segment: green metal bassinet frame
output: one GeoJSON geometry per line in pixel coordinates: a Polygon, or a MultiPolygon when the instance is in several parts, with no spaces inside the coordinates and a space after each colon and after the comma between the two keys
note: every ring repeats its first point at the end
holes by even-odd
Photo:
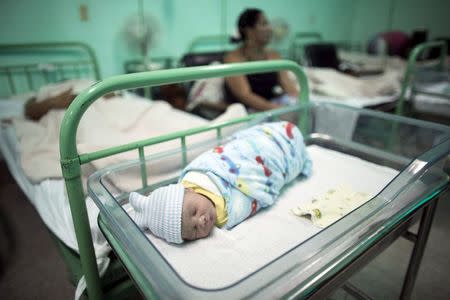
{"type": "Polygon", "coordinates": [[[0,66],[0,82],[2,82],[2,87],[8,91],[0,91],[5,96],[13,95],[22,92],[26,92],[36,90],[42,85],[67,79],[81,78],[85,78],[89,77],[96,80],[100,80],[100,71],[95,53],[89,45],[78,42],[50,42],[46,43],[12,44],[6,44],[0,45],[0,58],[20,58],[19,62],[1,61],[0,66]]]}
{"type": "MultiPolygon", "coordinates": [[[[186,137],[202,132],[214,130],[217,134],[217,139],[221,139],[223,127],[251,120],[260,114],[255,114],[223,123],[152,138],[84,154],[79,154],[76,145],[76,132],[81,118],[90,105],[101,96],[116,90],[183,82],[206,78],[278,71],[283,70],[289,70],[295,73],[302,88],[299,97],[301,103],[307,103],[309,91],[305,74],[295,62],[280,60],[278,61],[256,62],[237,64],[232,64],[186,68],[121,75],[109,78],[97,83],[82,93],[72,102],[65,115],[61,126],[60,137],[60,148],[62,172],[65,182],[79,249],[83,275],[85,276],[89,298],[98,299],[103,298],[102,282],[99,276],[85,202],[86,195],[83,190],[81,175],[81,166],[92,161],[127,151],[137,150],[140,161],[145,162],[144,147],[170,140],[179,139],[182,150],[184,165],[187,161],[186,154],[186,137]]],[[[299,125],[302,130],[307,130],[307,114],[300,116],[299,125]]],[[[132,287],[129,280],[117,289],[123,291],[132,287]]],[[[146,185],[147,175],[144,167],[141,171],[143,184],[146,185]]]]}
{"type": "MultiPolygon", "coordinates": [[[[92,161],[128,151],[136,151],[138,155],[142,187],[149,190],[148,176],[145,164],[147,158],[144,154],[144,147],[172,140],[178,140],[180,144],[182,165],[186,165],[188,150],[186,140],[189,136],[208,131],[216,132],[216,139],[220,142],[224,128],[235,124],[248,122],[262,118],[277,119],[278,116],[291,112],[300,112],[299,125],[303,133],[307,134],[312,123],[305,108],[309,107],[308,100],[308,87],[305,75],[298,65],[290,61],[267,61],[215,66],[207,66],[124,75],[112,77],[96,84],[78,96],[68,109],[62,124],[60,136],[61,165],[67,190],[80,253],[82,272],[86,279],[88,296],[94,300],[111,295],[104,294],[102,289],[103,279],[99,278],[85,203],[85,194],[83,190],[81,178],[81,165],[92,161]],[[81,117],[91,104],[101,96],[115,90],[182,82],[192,80],[222,76],[230,76],[239,74],[277,71],[280,70],[291,70],[296,74],[302,87],[300,97],[301,103],[294,106],[281,108],[273,111],[255,114],[218,124],[178,132],[134,142],[85,154],[79,154],[76,147],[76,133],[81,117]]],[[[384,236],[391,241],[409,227],[413,212],[424,211],[419,234],[408,234],[408,237],[416,243],[404,284],[402,298],[407,299],[410,294],[425,245],[436,202],[436,198],[448,184],[448,179],[445,184],[441,181],[439,186],[414,206],[394,220],[389,220],[389,226],[377,233],[379,238],[384,236]],[[394,225],[402,223],[402,226],[389,232],[394,225]]],[[[127,267],[130,273],[148,297],[157,297],[151,287],[146,286],[141,277],[133,275],[139,274],[139,266],[134,265],[115,239],[109,233],[103,222],[103,218],[99,218],[99,224],[119,257],[127,267]]],[[[441,154],[448,153],[449,139],[439,145],[434,151],[428,152],[422,158],[432,164],[443,159],[441,154]],[[430,158],[437,153],[441,153],[438,157],[430,158]]],[[[114,288],[117,294],[123,294],[134,286],[129,278],[114,288]]],[[[325,293],[336,286],[334,277],[317,294],[318,299],[325,293]]],[[[410,174],[404,174],[395,180],[399,184],[417,177],[418,173],[409,179],[410,174]]],[[[369,257],[362,252],[369,244],[357,249],[351,255],[364,257],[363,261],[369,257]]],[[[385,117],[391,120],[416,123],[412,120],[391,115],[385,117]]],[[[385,238],[379,241],[375,238],[371,241],[377,243],[371,247],[377,248],[379,243],[384,243],[385,238]]],[[[344,280],[349,271],[332,271],[344,274],[338,280],[344,280]]],[[[398,195],[395,187],[391,187],[386,193],[386,198],[390,192],[398,195]]],[[[312,287],[308,285],[307,290],[297,291],[302,294],[312,292],[312,287]]],[[[365,111],[368,113],[376,115],[381,113],[365,111]]],[[[415,160],[417,164],[424,165],[420,160],[415,160]]],[[[414,162],[409,168],[416,169],[414,162]]],[[[350,254],[346,254],[344,259],[349,259],[350,254]]],[[[296,291],[291,297],[298,296],[296,291]]],[[[328,276],[335,276],[331,272],[328,276]]],[[[432,126],[424,123],[423,126],[432,126]]]]}
{"type": "Polygon", "coordinates": [[[395,112],[398,115],[404,115],[405,107],[406,95],[408,88],[412,85],[414,73],[417,68],[417,62],[425,52],[436,48],[440,48],[440,55],[437,67],[444,70],[445,66],[445,61],[447,53],[447,45],[445,41],[436,41],[432,42],[428,42],[417,45],[412,51],[409,56],[406,70],[405,71],[400,94],[396,107],[395,112]]]}

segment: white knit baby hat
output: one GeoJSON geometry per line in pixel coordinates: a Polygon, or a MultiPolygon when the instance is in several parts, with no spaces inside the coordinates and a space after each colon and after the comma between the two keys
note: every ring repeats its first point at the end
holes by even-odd
{"type": "Polygon", "coordinates": [[[144,229],[148,229],[155,235],[171,243],[184,243],[181,234],[181,223],[184,194],[184,186],[181,184],[172,184],[167,186],[161,187],[155,190],[148,196],[144,196],[134,192],[130,193],[129,201],[135,211],[134,220],[138,226],[144,229]]]}

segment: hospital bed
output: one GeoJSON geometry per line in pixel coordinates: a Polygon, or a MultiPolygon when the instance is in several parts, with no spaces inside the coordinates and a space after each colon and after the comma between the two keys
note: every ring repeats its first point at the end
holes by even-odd
{"type": "Polygon", "coordinates": [[[323,38],[321,34],[317,32],[296,32],[293,36],[290,47],[290,59],[295,61],[304,66],[305,59],[304,54],[304,48],[306,44],[313,42],[322,42],[323,38]]]}
{"type": "MultiPolygon", "coordinates": [[[[11,61],[17,60],[14,66],[19,70],[20,62],[30,69],[29,65],[46,65],[57,60],[58,63],[70,61],[64,69],[38,70],[31,74],[33,84],[30,91],[26,85],[27,75],[13,74],[23,86],[19,94],[9,95],[11,88],[6,89],[8,95],[1,101],[0,150],[11,174],[38,213],[49,230],[68,268],[70,281],[76,285],[78,282],[77,297],[83,293],[82,284],[83,273],[79,253],[80,245],[77,241],[70,208],[59,165],[58,143],[59,123],[62,118],[63,111],[51,111],[42,118],[45,122],[32,122],[23,118],[25,102],[31,97],[40,95],[41,91],[34,91],[42,86],[47,89],[45,77],[51,82],[74,78],[84,81],[91,82],[80,78],[98,79],[98,68],[93,51],[85,51],[86,46],[75,43],[58,43],[54,44],[32,45],[20,45],[18,50],[9,50],[13,48],[8,45],[8,59],[3,59],[9,67],[11,61]],[[77,63],[90,62],[81,68],[77,63]],[[73,71],[76,67],[83,70],[73,71]],[[13,58],[20,54],[20,59],[13,58]],[[42,78],[38,79],[42,72],[42,78]]],[[[102,115],[90,121],[102,120],[101,124],[90,124],[91,128],[105,128],[105,121],[109,118],[111,127],[124,126],[128,131],[138,118],[147,137],[149,125],[157,123],[155,135],[160,135],[167,132],[208,124],[207,120],[174,109],[162,101],[152,101],[124,91],[122,95],[104,100],[102,108],[97,106],[97,112],[102,115]],[[111,112],[128,110],[127,114],[119,118],[111,112]],[[178,122],[171,122],[169,118],[175,118],[178,122]]],[[[88,198],[86,202],[95,251],[104,259],[110,261],[108,269],[102,278],[102,290],[106,298],[118,298],[136,291],[132,283],[128,278],[119,261],[114,258],[106,241],[95,223],[99,208],[88,198]]],[[[83,145],[91,147],[97,141],[103,143],[107,137],[111,140],[111,135],[104,132],[83,145]]],[[[240,116],[245,110],[235,106],[226,117],[240,116]]],[[[87,128],[86,133],[93,131],[87,128]]],[[[6,85],[9,80],[5,77],[6,85]]]]}
{"type": "MultiPolygon", "coordinates": [[[[0,45],[0,78],[1,86],[0,119],[6,118],[23,117],[23,108],[26,101],[36,95],[36,90],[45,85],[67,79],[100,79],[100,72],[94,51],[86,44],[75,42],[67,43],[44,43],[9,45],[0,45]]],[[[28,179],[21,167],[20,158],[19,141],[12,124],[2,122],[0,129],[0,150],[11,174],[26,196],[35,208],[46,225],[69,271],[69,280],[75,285],[83,274],[78,249],[62,179],[53,178],[37,183],[28,179]]],[[[126,284],[123,280],[126,276],[119,262],[114,262],[103,281],[105,286],[114,284],[115,288],[105,288],[105,293],[108,297],[117,296],[126,284]],[[122,289],[116,287],[118,283],[122,285],[122,289]]]]}
{"type": "Polygon", "coordinates": [[[435,41],[417,45],[412,51],[408,58],[408,62],[403,81],[401,93],[396,108],[396,113],[400,115],[404,114],[406,102],[409,97],[411,106],[411,113],[418,112],[429,113],[450,118],[450,94],[449,81],[450,75],[449,66],[446,66],[447,48],[447,43],[444,41],[435,41]],[[428,52],[437,50],[440,52],[438,59],[433,62],[425,64],[419,62],[422,56],[428,52]]]}
{"type": "Polygon", "coordinates": [[[437,199],[449,184],[447,162],[450,146],[450,127],[372,111],[324,103],[309,103],[306,75],[295,63],[287,61],[269,61],[167,70],[117,76],[102,81],[78,96],[69,108],[62,125],[60,142],[61,164],[71,207],[89,298],[101,298],[102,293],[86,208],[80,168],[84,164],[130,151],[136,153],[138,160],[110,166],[97,172],[89,178],[88,186],[89,194],[100,208],[98,223],[113,249],[145,297],[176,298],[298,298],[315,297],[319,300],[344,283],[349,276],[402,234],[406,234],[415,245],[403,289],[403,298],[409,297],[425,246],[437,199]],[[216,230],[212,237],[179,247],[173,247],[141,231],[132,221],[127,201],[129,191],[147,193],[157,187],[174,181],[182,168],[199,153],[226,140],[230,132],[266,121],[286,118],[297,123],[304,135],[317,172],[316,181],[301,181],[286,189],[275,207],[251,218],[228,233],[216,230]],[[274,71],[289,70],[296,74],[302,87],[299,104],[273,111],[246,116],[226,122],[173,133],[87,153],[78,153],[75,139],[80,119],[98,97],[117,89],[174,83],[221,76],[274,71]],[[298,219],[287,212],[301,199],[303,193],[310,196],[327,189],[343,178],[370,192],[370,200],[326,229],[318,230],[305,220],[298,219]],[[346,134],[346,120],[333,120],[322,117],[341,110],[353,112],[374,120],[379,128],[355,128],[351,136],[346,134]],[[212,245],[233,252],[219,265],[204,264],[214,251],[205,251],[212,245]],[[271,211],[284,214],[273,216],[285,230],[264,231],[264,240],[257,228],[271,218],[271,211]],[[175,143],[173,150],[146,155],[145,148],[167,142],[175,143]],[[423,213],[418,235],[408,233],[407,228],[423,213]],[[376,132],[383,129],[386,137],[380,140],[376,132]],[[228,248],[236,245],[233,241],[239,241],[241,248],[228,248]],[[289,194],[294,202],[284,201],[289,194]],[[253,236],[248,230],[253,228],[253,236]]]}
{"type": "Polygon", "coordinates": [[[96,57],[92,49],[86,44],[75,42],[60,43],[44,43],[22,44],[0,45],[0,71],[1,81],[0,89],[2,98],[9,96],[36,90],[42,85],[67,79],[78,78],[89,78],[97,80],[101,77],[96,57]]]}

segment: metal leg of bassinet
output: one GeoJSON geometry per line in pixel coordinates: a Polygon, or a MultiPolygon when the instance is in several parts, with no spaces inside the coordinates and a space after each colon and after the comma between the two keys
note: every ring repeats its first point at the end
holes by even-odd
{"type": "Polygon", "coordinates": [[[355,298],[361,300],[371,300],[375,299],[371,297],[355,286],[349,282],[346,282],[342,287],[343,290],[350,295],[355,298]]]}
{"type": "Polygon", "coordinates": [[[417,232],[416,241],[410,259],[407,272],[405,276],[401,292],[400,299],[405,300],[410,299],[415,282],[427,242],[432,223],[436,208],[437,202],[439,197],[436,197],[436,199],[432,200],[428,206],[424,208],[421,219],[418,234],[417,232]]]}

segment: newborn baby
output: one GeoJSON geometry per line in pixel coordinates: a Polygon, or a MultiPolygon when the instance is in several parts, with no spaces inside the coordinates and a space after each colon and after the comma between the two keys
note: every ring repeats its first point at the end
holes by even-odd
{"type": "Polygon", "coordinates": [[[130,203],[135,211],[134,220],[142,229],[148,229],[155,235],[172,243],[182,243],[186,240],[193,240],[207,237],[215,226],[230,229],[263,208],[270,206],[276,201],[283,186],[302,174],[309,177],[312,166],[301,133],[296,126],[288,122],[275,122],[258,125],[234,134],[228,143],[201,154],[183,170],[178,183],[158,188],[148,196],[143,196],[137,193],[130,193],[130,203]]]}

